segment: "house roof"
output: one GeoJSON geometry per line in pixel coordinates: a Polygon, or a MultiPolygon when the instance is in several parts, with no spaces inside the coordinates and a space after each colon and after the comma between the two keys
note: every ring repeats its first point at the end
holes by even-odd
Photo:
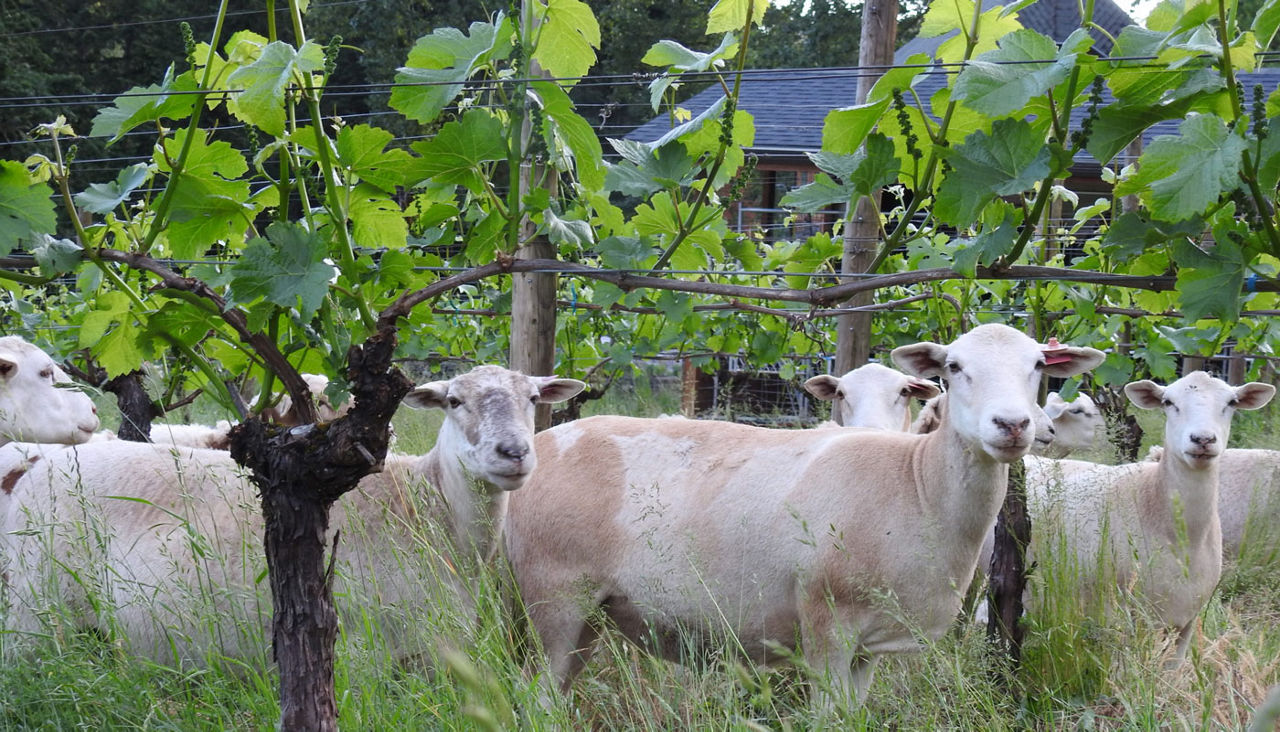
{"type": "MultiPolygon", "coordinates": [[[[792,69],[748,72],[744,74],[738,107],[752,114],[755,124],[755,141],[749,150],[772,161],[804,161],[804,153],[820,150],[823,121],[831,109],[854,105],[858,77],[864,72],[857,68],[836,69],[792,69]]],[[[1022,24],[1061,42],[1079,27],[1080,18],[1077,0],[1039,0],[1020,11],[1018,17],[1022,24]]],[[[1114,37],[1133,21],[1111,0],[1095,0],[1095,21],[1114,37]]],[[[626,135],[627,139],[648,142],[656,141],[679,124],[664,114],[636,128],[626,135]]],[[[914,87],[921,99],[927,100],[939,89],[947,85],[951,70],[929,69],[917,78],[914,87]]],[[[946,36],[928,39],[912,39],[895,53],[895,63],[901,63],[918,52],[931,56],[946,36]]],[[[697,116],[723,97],[719,87],[713,85],[680,104],[697,116]]],[[[1111,40],[1094,30],[1096,52],[1107,53],[1111,46],[1111,40]]],[[[1171,121],[1163,130],[1158,124],[1149,135],[1164,134],[1176,130],[1176,121],[1171,121]]],[[[1073,124],[1083,120],[1086,109],[1073,110],[1073,124]]],[[[1004,4],[999,0],[982,0],[986,10],[1004,4]]],[[[1275,78],[1262,81],[1268,92],[1276,87],[1275,78]]],[[[1246,87],[1262,80],[1245,78],[1246,87]]],[[[1106,91],[1103,103],[1114,101],[1106,91]]]]}

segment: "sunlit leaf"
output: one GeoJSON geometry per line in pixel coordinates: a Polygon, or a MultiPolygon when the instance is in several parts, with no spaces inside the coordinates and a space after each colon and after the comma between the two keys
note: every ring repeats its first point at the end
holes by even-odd
{"type": "Polygon", "coordinates": [[[240,119],[257,127],[274,136],[284,135],[286,112],[284,102],[285,91],[290,85],[307,83],[299,76],[323,69],[324,51],[318,44],[308,41],[296,50],[286,42],[274,41],[266,46],[257,60],[238,69],[230,75],[227,81],[230,86],[244,90],[236,94],[233,112],[240,119]]]}
{"type": "Polygon", "coordinates": [[[395,77],[396,86],[391,91],[390,106],[411,119],[424,123],[432,120],[462,92],[464,82],[481,67],[490,62],[504,59],[511,53],[515,27],[508,18],[499,13],[494,23],[472,22],[468,35],[454,28],[440,28],[418,40],[409,54],[406,66],[399,69],[395,77]]]}

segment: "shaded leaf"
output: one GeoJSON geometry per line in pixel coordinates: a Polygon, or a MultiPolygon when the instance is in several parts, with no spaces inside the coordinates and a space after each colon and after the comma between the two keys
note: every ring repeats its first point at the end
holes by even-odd
{"type": "Polygon", "coordinates": [[[267,238],[256,237],[247,244],[242,254],[232,266],[231,295],[235,302],[242,304],[251,303],[261,298],[281,307],[296,308],[303,319],[309,319],[319,308],[328,292],[330,281],[337,273],[336,268],[325,260],[328,248],[315,234],[297,225],[277,222],[267,228],[267,238]]]}
{"type": "Polygon", "coordinates": [[[80,207],[93,213],[106,214],[124,202],[132,192],[144,183],[149,177],[148,164],[140,163],[128,167],[119,172],[114,182],[90,184],[86,190],[74,195],[74,200],[80,207]]]}
{"type": "Polygon", "coordinates": [[[1026,121],[1006,119],[996,121],[991,134],[979,131],[968,136],[963,144],[951,150],[947,157],[954,170],[939,187],[935,209],[940,218],[957,227],[967,226],[976,219],[982,206],[996,197],[1016,194],[1030,189],[1050,173],[1051,152],[1026,121]]]}
{"type": "Polygon", "coordinates": [[[43,242],[31,248],[31,252],[39,265],[41,274],[46,277],[50,277],[74,271],[83,259],[84,249],[78,244],[69,240],[46,235],[43,242]]]}
{"type": "Polygon", "coordinates": [[[22,243],[39,241],[42,235],[54,231],[56,226],[55,207],[52,197],[52,191],[47,183],[34,183],[22,163],[0,160],[0,256],[6,255],[22,243]]]}
{"type": "Polygon", "coordinates": [[[507,153],[505,131],[501,122],[487,111],[470,109],[461,119],[444,125],[433,139],[416,143],[411,147],[422,156],[422,168],[425,176],[441,182],[464,185],[473,192],[480,193],[484,187],[482,163],[506,159],[507,153]]]}

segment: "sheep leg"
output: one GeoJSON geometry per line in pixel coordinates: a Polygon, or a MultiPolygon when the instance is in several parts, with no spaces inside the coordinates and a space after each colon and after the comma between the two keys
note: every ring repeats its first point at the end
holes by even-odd
{"type": "Polygon", "coordinates": [[[1170,670],[1176,668],[1182,664],[1185,660],[1190,643],[1193,636],[1195,627],[1198,617],[1193,617],[1188,623],[1177,630],[1178,635],[1175,647],[1174,657],[1165,663],[1165,669],[1170,670]]]}
{"type": "Polygon", "coordinates": [[[815,676],[810,685],[814,707],[825,716],[833,714],[839,708],[855,708],[861,705],[872,677],[876,663],[876,657],[861,653],[848,634],[837,632],[839,627],[828,616],[825,630],[819,631],[813,628],[812,620],[801,622],[801,641],[805,658],[815,676]],[[826,684],[821,683],[818,673],[825,675],[826,684]]]}
{"type": "Polygon", "coordinates": [[[540,639],[546,659],[546,682],[553,680],[562,692],[567,692],[573,680],[582,670],[591,657],[598,632],[584,611],[585,598],[575,596],[558,600],[529,604],[528,611],[530,622],[540,639]]]}

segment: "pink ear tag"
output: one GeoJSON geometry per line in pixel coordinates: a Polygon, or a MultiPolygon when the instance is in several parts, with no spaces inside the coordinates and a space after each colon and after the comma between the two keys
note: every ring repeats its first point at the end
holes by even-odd
{"type": "Polygon", "coordinates": [[[1051,365],[1068,362],[1072,360],[1071,356],[1067,354],[1068,347],[1063,346],[1055,337],[1050,337],[1048,343],[1042,346],[1042,350],[1045,356],[1045,365],[1051,365]]]}

